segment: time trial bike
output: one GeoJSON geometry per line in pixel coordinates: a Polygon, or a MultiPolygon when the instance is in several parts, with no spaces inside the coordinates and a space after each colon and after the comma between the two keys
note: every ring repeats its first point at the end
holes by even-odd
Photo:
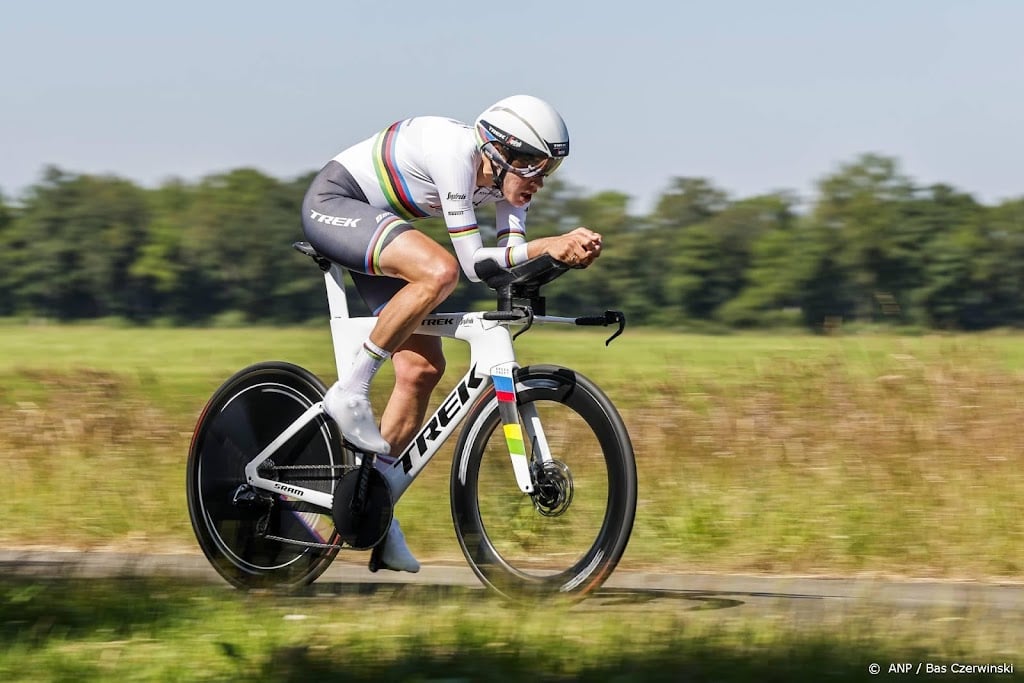
{"type": "MultiPolygon", "coordinates": [[[[358,451],[322,409],[326,384],[305,368],[282,361],[259,362],[235,373],[209,399],[194,431],[187,463],[187,500],[192,526],[204,554],[223,579],[240,588],[303,586],[317,580],[342,549],[371,550],[370,568],[375,570],[397,500],[464,421],[455,446],[450,479],[450,504],[456,535],[466,560],[485,587],[507,597],[559,594],[579,598],[601,586],[623,556],[633,527],[637,498],[637,476],[632,443],[619,412],[593,381],[571,369],[550,364],[518,366],[512,340],[536,324],[618,326],[606,344],[623,332],[626,317],[619,311],[574,318],[547,316],[540,288],[569,270],[569,266],[544,255],[507,270],[490,261],[477,267],[478,276],[498,294],[496,310],[431,314],[423,319],[416,333],[462,340],[470,345],[470,367],[403,451],[385,457],[358,451]]],[[[303,241],[292,246],[312,258],[324,273],[336,365],[340,374],[377,319],[350,316],[344,290],[344,270],[303,241]]]]}

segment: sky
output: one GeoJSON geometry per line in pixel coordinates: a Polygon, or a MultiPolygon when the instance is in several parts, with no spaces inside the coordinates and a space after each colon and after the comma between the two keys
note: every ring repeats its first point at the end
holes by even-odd
{"type": "Polygon", "coordinates": [[[703,177],[735,199],[784,189],[810,200],[818,181],[867,151],[895,157],[904,173],[921,185],[945,182],[989,204],[1024,195],[1024,39],[1024,3],[1016,0],[772,0],[686,0],[461,2],[450,0],[220,1],[10,0],[0,15],[0,192],[10,200],[38,181],[47,164],[75,173],[112,174],[152,188],[174,177],[189,181],[248,166],[284,180],[317,170],[337,152],[404,116],[435,113],[470,122],[491,103],[510,94],[529,93],[549,100],[567,120],[573,151],[558,174],[588,192],[615,190],[631,195],[635,210],[646,211],[676,177],[703,177]]]}

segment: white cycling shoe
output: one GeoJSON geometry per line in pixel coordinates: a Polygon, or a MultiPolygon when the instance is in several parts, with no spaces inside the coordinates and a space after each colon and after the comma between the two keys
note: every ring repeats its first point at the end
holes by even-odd
{"type": "Polygon", "coordinates": [[[369,564],[370,571],[375,572],[381,569],[414,573],[420,572],[420,565],[407,546],[404,536],[396,519],[392,519],[390,528],[386,537],[372,552],[369,564]]]}
{"type": "Polygon", "coordinates": [[[386,455],[390,453],[390,446],[382,437],[377,426],[369,399],[364,396],[342,392],[337,382],[328,391],[324,398],[324,410],[339,426],[345,438],[359,449],[369,453],[386,455]]]}

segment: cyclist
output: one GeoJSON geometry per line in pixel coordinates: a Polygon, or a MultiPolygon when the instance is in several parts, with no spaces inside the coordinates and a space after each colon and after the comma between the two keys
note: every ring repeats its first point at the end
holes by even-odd
{"type": "MultiPolygon", "coordinates": [[[[405,119],[339,153],[318,173],[304,197],[302,221],[306,238],[321,253],[349,270],[360,295],[378,320],[348,369],[325,395],[324,408],[353,444],[377,455],[382,468],[394,463],[388,454],[402,451],[422,424],[432,391],[444,372],[445,364],[440,337],[412,334],[423,319],[456,289],[460,268],[471,281],[479,281],[473,265],[490,258],[507,267],[545,253],[572,266],[585,267],[601,254],[602,236],[582,226],[564,235],[526,241],[526,210],[546,179],[569,154],[569,135],[563,119],[549,103],[530,95],[517,95],[503,99],[485,110],[471,126],[446,117],[422,116],[405,119]],[[371,380],[386,359],[392,359],[396,384],[377,426],[368,397],[371,380]],[[443,216],[456,256],[411,225],[414,220],[443,216]],[[498,246],[484,248],[475,213],[476,206],[495,204],[498,246]]],[[[417,572],[419,567],[394,519],[380,551],[380,564],[390,570],[417,572]]]]}

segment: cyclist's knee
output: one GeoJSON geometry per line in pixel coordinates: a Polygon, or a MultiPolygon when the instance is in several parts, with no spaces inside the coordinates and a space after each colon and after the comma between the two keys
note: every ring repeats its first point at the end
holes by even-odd
{"type": "Polygon", "coordinates": [[[446,253],[444,258],[435,258],[422,265],[423,276],[420,280],[420,284],[425,285],[433,291],[438,302],[448,297],[456,288],[459,278],[459,267],[457,261],[446,253]]]}

